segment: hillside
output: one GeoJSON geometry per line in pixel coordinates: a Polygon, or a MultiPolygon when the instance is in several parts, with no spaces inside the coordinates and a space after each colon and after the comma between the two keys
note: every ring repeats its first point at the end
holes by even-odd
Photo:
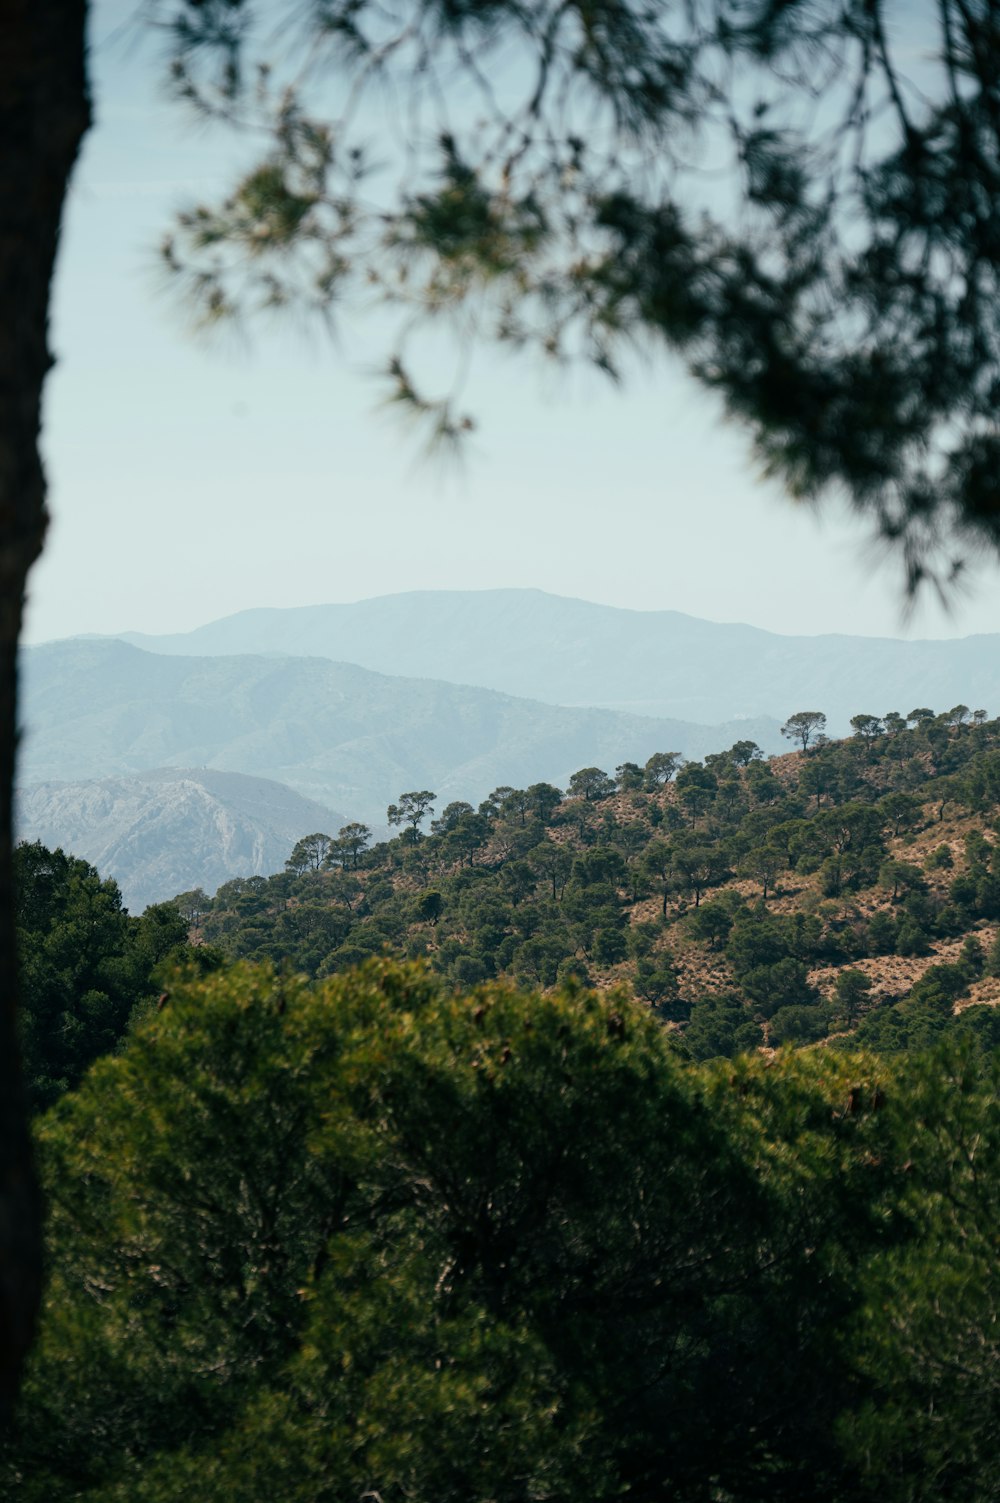
{"type": "Polygon", "coordinates": [[[245,611],[185,633],[158,637],[124,632],[123,638],[150,652],[190,655],[273,653],[328,657],[389,674],[428,677],[484,687],[553,704],[599,706],[622,712],[715,723],[745,716],[783,718],[805,705],[825,711],[832,734],[847,734],[852,714],[959,702],[994,707],[1000,702],[1000,642],[996,636],[975,636],[960,640],[903,641],[835,635],[783,636],[739,624],[717,624],[672,611],[624,610],[527,589],[471,591],[421,591],[343,604],[245,611]]]}
{"type": "Polygon", "coordinates": [[[331,847],[324,862],[300,865],[267,882],[231,883],[196,914],[197,934],[235,957],[279,960],[322,977],[384,950],[424,957],[458,988],[500,976],[543,988],[572,977],[603,989],[624,986],[677,1028],[698,1058],[780,1043],[837,1042],[853,1035],[875,1050],[917,1047],[960,1023],[992,1039],[1000,1021],[1000,991],[1000,839],[1000,724],[944,715],[896,732],[838,742],[764,762],[746,741],[662,782],[663,767],[625,768],[616,782],[595,769],[565,797],[547,784],[499,789],[477,809],[457,802],[442,808],[425,836],[416,821],[397,838],[359,853],[331,847]]]}
{"type": "Polygon", "coordinates": [[[127,777],[77,782],[48,782],[22,786],[18,791],[15,815],[19,839],[68,848],[117,882],[126,907],[136,913],[182,889],[203,886],[212,891],[230,877],[272,873],[281,869],[292,844],[306,831],[345,824],[345,817],[270,780],[205,769],[166,768],[127,777]]]}
{"type": "MultiPolygon", "coordinates": [[[[313,1465],[337,1446],[360,1461],[340,1492],[356,1495],[386,1464],[359,1451],[371,1435],[403,1448],[398,1496],[439,1497],[441,1433],[459,1458],[506,1456],[526,1435],[541,1459],[534,1497],[586,1496],[618,1437],[628,1467],[646,1435],[663,1456],[655,1497],[677,1493],[678,1453],[692,1455],[687,1503],[719,1495],[718,1437],[725,1434],[737,1480],[768,1417],[753,1499],[826,1496],[834,1503],[987,1503],[998,1495],[991,1449],[972,1489],[940,1488],[942,1444],[960,1482],[994,1426],[1000,1052],[1000,726],[959,711],[764,762],[749,740],[676,771],[671,758],[576,773],[567,795],[546,783],[497,788],[477,809],[452,800],[429,821],[432,792],[401,795],[402,835],[372,846],[363,827],[297,840],[281,875],[233,877],[212,898],[190,890],[134,919],[122,914],[116,888],[83,862],[32,844],[17,849],[22,1038],[51,1215],[47,1324],[20,1418],[0,1452],[0,1492],[36,1503],[117,1497],[179,1503],[194,1495],[224,1502],[305,1479],[309,1498],[340,1496],[313,1465]],[[594,1443],[582,1459],[570,1434],[566,1484],[552,1488],[552,1453],[575,1395],[594,1443]],[[775,1432],[792,1436],[794,1471],[777,1474],[775,1432]],[[652,1412],[635,1402],[636,1381],[660,1390],[672,1378],[652,1412]],[[554,1403],[553,1358],[566,1373],[554,1403]],[[413,1469],[414,1436],[428,1459],[413,1469]]],[[[476,1496],[524,1498],[522,1451],[513,1466],[476,1496]]],[[[638,1492],[624,1468],[606,1497],[638,1492]]]]}
{"type": "Polygon", "coordinates": [[[431,787],[445,799],[482,799],[491,787],[549,778],[562,787],[577,768],[595,763],[612,766],[667,750],[698,758],[748,734],[770,750],[781,743],[775,724],[764,721],[710,727],[588,709],[567,709],[427,679],[396,678],[320,658],[174,657],[144,652],[123,642],[75,640],[27,650],[22,657],[22,714],[24,734],[19,770],[21,784],[109,778],[165,767],[205,767],[275,780],[322,804],[374,825],[384,824],[386,807],[405,788],[431,787]]]}

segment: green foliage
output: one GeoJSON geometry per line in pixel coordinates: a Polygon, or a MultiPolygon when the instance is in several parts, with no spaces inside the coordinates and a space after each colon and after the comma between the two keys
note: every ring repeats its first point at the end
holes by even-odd
{"type": "Polygon", "coordinates": [[[895,949],[897,954],[905,956],[917,956],[929,954],[931,948],[929,936],[917,919],[909,914],[905,914],[900,921],[896,932],[895,949]]]}
{"type": "Polygon", "coordinates": [[[652,1004],[661,1018],[675,1020],[688,1015],[691,1008],[680,999],[677,972],[668,953],[660,953],[640,959],[635,967],[635,988],[637,995],[652,1004]]]}
{"type": "Polygon", "coordinates": [[[668,783],[676,771],[682,760],[679,753],[654,753],[647,761],[644,768],[646,784],[650,789],[658,788],[668,783]]]}
{"type": "Polygon", "coordinates": [[[871,1342],[862,1360],[884,1389],[884,1397],[841,1429],[848,1447],[869,1473],[873,1494],[894,1503],[931,1503],[943,1497],[979,1503],[997,1495],[1000,1479],[996,1448],[990,1444],[998,1403],[1000,1283],[995,1256],[995,1234],[1000,1215],[1000,1183],[995,1169],[1000,1142],[1000,1056],[995,1050],[984,1058],[968,1047],[948,1050],[909,1064],[906,1095],[889,1105],[895,1142],[907,1145],[907,1188],[902,1209],[919,1233],[907,1245],[875,1261],[870,1272],[871,1342]]]}
{"type": "Polygon", "coordinates": [[[870,742],[885,732],[884,723],[877,716],[862,713],[851,717],[850,723],[853,731],[863,741],[870,742]]]}
{"type": "Polygon", "coordinates": [[[610,797],[616,790],[616,782],[598,767],[589,767],[580,770],[572,775],[569,781],[568,790],[570,796],[588,801],[598,801],[610,797]]]}
{"type": "Polygon", "coordinates": [[[710,994],[697,999],[691,1007],[690,1020],[684,1034],[684,1045],[694,1059],[700,1061],[725,1058],[756,1049],[763,1043],[763,1036],[759,1025],[750,1019],[740,998],[722,994],[710,994]]]}
{"type": "Polygon", "coordinates": [[[849,1028],[855,1023],[859,1012],[868,1001],[872,988],[871,979],[863,972],[854,968],[848,968],[838,974],[834,987],[834,999],[835,1009],[849,1028]]]}
{"type": "Polygon", "coordinates": [[[766,842],[748,852],[742,859],[739,865],[739,875],[750,877],[761,884],[762,896],[766,901],[769,891],[773,889],[781,872],[787,868],[787,855],[772,843],[766,842]]]}
{"type": "MultiPolygon", "coordinates": [[[[761,1042],[760,1021],[785,1008],[817,1005],[807,977],[811,967],[845,967],[863,956],[928,955],[937,940],[964,936],[976,921],[1000,915],[995,833],[983,813],[946,890],[911,857],[908,835],[973,773],[987,777],[997,722],[946,727],[934,716],[872,737],[825,743],[779,765],[763,762],[748,742],[675,772],[673,753],[652,758],[645,769],[622,763],[613,804],[602,769],[582,769],[568,798],[550,784],[496,788],[475,810],[463,800],[447,804],[418,840],[411,820],[400,837],[376,846],[343,847],[344,828],[319,869],[226,883],[214,900],[183,895],[202,937],[234,958],[272,959],[314,976],[329,976],[384,950],[420,956],[457,987],[504,975],[547,988],[569,975],[597,977],[602,985],[622,984],[684,1030],[704,984],[738,996],[750,1048],[761,1042]],[[748,902],[747,878],[767,900],[767,911],[748,902]],[[927,739],[945,737],[937,751],[927,739]]],[[[841,996],[832,980],[838,1027],[852,1029],[869,1009],[864,997],[841,996]]]]}
{"type": "Polygon", "coordinates": [[[387,810],[387,821],[392,826],[407,825],[407,834],[413,842],[418,838],[420,825],[438,796],[427,789],[401,793],[398,804],[391,804],[387,810]]]}
{"type": "Polygon", "coordinates": [[[77,1083],[94,1059],[113,1050],[125,1034],[132,1011],[158,991],[156,972],[163,961],[178,958],[187,948],[187,923],[173,904],[153,905],[138,919],[123,910],[120,891],[112,880],[103,880],[88,863],[36,842],[15,847],[14,864],[20,979],[19,1033],[29,1103],[33,1111],[44,1108],[77,1083]]]}
{"type": "Polygon", "coordinates": [[[802,961],[786,956],[772,964],[753,967],[742,972],[739,979],[743,990],[763,1016],[770,1018],[780,1009],[807,1005],[816,995],[807,980],[807,967],[802,961]]]}
{"type": "Polygon", "coordinates": [[[718,950],[723,946],[731,931],[733,923],[733,916],[730,905],[718,899],[701,905],[687,918],[687,930],[696,940],[707,943],[711,950],[718,950]]]}
{"type": "Polygon", "coordinates": [[[768,1043],[776,1047],[786,1043],[799,1044],[813,1043],[826,1036],[829,1029],[829,1017],[826,1009],[821,1005],[782,1005],[770,1017],[767,1031],[768,1043]]]}
{"type": "Polygon", "coordinates": [[[328,864],[334,849],[334,841],[327,835],[318,832],[302,838],[296,844],[285,865],[288,872],[295,876],[299,876],[309,872],[319,872],[328,864]]]}
{"type": "Polygon", "coordinates": [[[826,724],[826,716],[820,711],[801,711],[791,715],[781,728],[781,734],[796,742],[804,753],[811,742],[823,734],[826,724]]]}
{"type": "Polygon", "coordinates": [[[878,1085],[863,1062],[791,1058],[767,1068],[746,1062],[719,1072],[686,1064],[648,1009],[572,987],[547,997],[494,986],[455,996],[425,970],[382,962],[316,986],[246,965],[171,989],[171,999],[44,1121],[38,1142],[50,1200],[51,1278],[46,1316],[1,1474],[29,1502],[207,1499],[358,1496],[368,1488],[448,1499],[585,1495],[600,1500],[647,1491],[693,1502],[721,1489],[733,1500],[846,1496],[856,1477],[835,1437],[835,1420],[862,1412],[873,1382],[865,1373],[863,1269],[893,1246],[902,1154],[884,1130],[878,1085]],[[862,1105],[839,1109],[852,1090],[862,1105]]]}

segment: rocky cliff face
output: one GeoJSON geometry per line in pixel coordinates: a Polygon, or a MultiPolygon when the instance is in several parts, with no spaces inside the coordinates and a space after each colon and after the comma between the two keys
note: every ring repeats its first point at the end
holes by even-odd
{"type": "Polygon", "coordinates": [[[169,768],[131,776],[74,782],[43,782],[20,788],[17,799],[18,837],[72,850],[118,881],[127,907],[135,913],[178,892],[200,886],[210,893],[231,877],[279,872],[297,839],[316,830],[334,834],[347,818],[271,780],[214,770],[169,768]]]}

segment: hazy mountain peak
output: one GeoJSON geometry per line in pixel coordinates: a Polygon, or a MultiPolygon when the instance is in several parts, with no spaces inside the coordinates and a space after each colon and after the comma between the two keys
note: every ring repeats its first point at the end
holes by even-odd
{"type": "Polygon", "coordinates": [[[592,706],[657,717],[674,717],[710,724],[745,716],[783,719],[806,704],[825,710],[832,734],[847,733],[851,715],[908,709],[918,703],[944,708],[959,701],[990,707],[1000,700],[1000,636],[908,641],[840,635],[782,636],[743,624],[709,622],[672,610],[646,611],[611,607],[530,588],[474,591],[413,591],[349,603],[246,610],[185,633],[155,636],[126,633],[123,640],[159,654],[212,655],[243,653],[324,657],[384,673],[466,684],[560,705],[592,706]]]}

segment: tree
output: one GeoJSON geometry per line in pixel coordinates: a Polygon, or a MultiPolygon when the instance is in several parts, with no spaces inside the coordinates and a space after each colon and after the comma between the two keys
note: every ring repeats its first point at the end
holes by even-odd
{"type": "Polygon", "coordinates": [[[682,882],[694,896],[696,910],[700,905],[701,896],[706,888],[723,879],[728,869],[725,855],[717,846],[681,845],[672,851],[672,866],[679,875],[682,882]]]}
{"type": "Polygon", "coordinates": [[[471,811],[462,816],[453,824],[444,837],[441,853],[447,858],[455,857],[461,862],[467,862],[470,867],[474,864],[476,852],[482,848],[490,834],[490,825],[486,817],[478,812],[471,811]]]}
{"type": "MultiPolygon", "coordinates": [[[[910,1186],[903,1209],[919,1234],[906,1245],[875,1260],[869,1294],[875,1341],[864,1362],[879,1366],[887,1400],[861,1422],[855,1434],[855,1454],[871,1448],[874,1494],[891,1503],[947,1497],[975,1503],[1000,1495],[1000,1468],[995,1448],[981,1444],[1000,1403],[1000,1294],[993,1237],[1000,1214],[1000,1180],[997,1175],[998,1117],[985,1104],[1000,1088],[996,1051],[979,1060],[973,1050],[952,1045],[908,1064],[906,1090],[889,1107],[899,1145],[907,1144],[910,1186]],[[902,1482],[907,1457],[920,1456],[921,1477],[902,1482]]],[[[977,1012],[985,1024],[996,1009],[974,1008],[963,1013],[955,1033],[977,1012]]]]}
{"type": "Polygon", "coordinates": [[[897,901],[901,893],[921,892],[926,890],[926,883],[920,867],[900,859],[891,858],[880,865],[878,875],[879,885],[889,893],[893,902],[897,901]]]}
{"type": "Polygon", "coordinates": [[[90,1063],[119,1045],[135,1009],[159,990],[152,974],[168,955],[178,959],[187,952],[188,923],[174,904],[153,905],[139,918],[125,912],[119,887],[83,860],[34,842],[19,844],[14,853],[21,998],[19,1031],[30,1108],[41,1112],[78,1083],[90,1063]]]}
{"type": "Polygon", "coordinates": [[[752,848],[741,860],[738,867],[740,875],[761,882],[762,900],[766,902],[769,892],[774,886],[781,872],[786,869],[788,862],[786,853],[774,844],[767,842],[752,848]]]}
{"type": "Polygon", "coordinates": [[[781,728],[781,734],[788,739],[798,742],[803,752],[807,750],[811,741],[825,730],[826,716],[821,712],[797,712],[789,718],[781,728]]]}
{"type": "Polygon", "coordinates": [[[339,830],[336,845],[337,852],[350,860],[352,868],[356,868],[360,857],[370,844],[372,832],[368,826],[359,822],[350,822],[339,830]]]}
{"type": "Polygon", "coordinates": [[[701,905],[689,916],[687,924],[689,933],[696,939],[707,943],[710,950],[717,951],[722,947],[732,929],[733,917],[730,905],[719,900],[715,900],[701,905]]]}
{"type": "Polygon", "coordinates": [[[527,793],[530,803],[530,811],[544,824],[548,824],[551,820],[553,813],[562,801],[562,791],[553,785],[545,782],[533,784],[528,788],[527,793]]]}
{"type": "Polygon", "coordinates": [[[763,762],[755,761],[750,763],[745,772],[746,787],[754,807],[773,804],[782,797],[783,789],[781,782],[777,779],[769,764],[763,762]]]}
{"type": "Polygon", "coordinates": [[[836,794],[841,784],[840,769],[824,750],[813,754],[800,768],[798,783],[799,791],[807,796],[811,795],[815,797],[815,807],[817,811],[824,796],[836,794]]]}
{"type": "Polygon", "coordinates": [[[41,1127],[52,1220],[48,1309],[16,1430],[0,1455],[0,1489],[29,1503],[94,1503],[113,1494],[146,1503],[288,1497],[360,1497],[374,1478],[387,1498],[670,1498],[689,1503],[720,1493],[734,1502],[858,1495],[838,1437],[862,1411],[869,1392],[857,1382],[867,1312],[863,1271],[879,1252],[908,1179],[877,1110],[871,1066],[829,1057],[822,1078],[809,1058],[692,1068],[647,1007],[570,984],[554,995],[521,994],[505,983],[458,996],[418,967],[377,962],[315,986],[243,965],[197,986],[186,983],[41,1127]],[[839,1110],[853,1086],[859,1109],[839,1110]]]}
{"type": "Polygon", "coordinates": [[[526,860],[539,879],[551,884],[551,895],[553,902],[558,901],[568,879],[572,868],[572,856],[571,851],[547,838],[527,853],[526,860]]]}
{"type": "Polygon", "coordinates": [[[457,800],[450,804],[446,804],[437,817],[430,822],[430,832],[436,836],[443,836],[455,828],[461,819],[465,819],[465,815],[474,815],[475,811],[470,804],[466,804],[464,800],[457,800]]]}
{"type": "Polygon", "coordinates": [[[399,804],[391,804],[387,810],[387,822],[394,827],[405,824],[410,827],[405,833],[410,840],[415,842],[419,837],[419,825],[426,816],[438,796],[429,790],[407,792],[400,795],[399,804]]]}
{"type": "Polygon", "coordinates": [[[752,1018],[739,998],[728,994],[708,994],[694,1002],[684,1037],[685,1045],[695,1060],[727,1059],[742,1052],[757,1050],[762,1042],[761,1028],[752,1018]]]}
{"type": "Polygon", "coordinates": [[[334,841],[330,836],[317,832],[298,840],[284,866],[291,875],[299,876],[309,873],[315,875],[322,871],[327,864],[334,850],[334,841]]]}
{"type": "Polygon", "coordinates": [[[879,717],[868,714],[858,714],[850,718],[851,726],[856,735],[864,742],[870,743],[885,732],[885,725],[879,717]]]}
{"type": "Polygon", "coordinates": [[[415,910],[417,916],[420,921],[429,923],[432,927],[436,927],[444,908],[444,899],[439,890],[427,890],[421,894],[416,903],[415,910]]]}
{"type": "Polygon", "coordinates": [[[728,754],[735,765],[740,768],[746,767],[752,762],[763,759],[763,753],[760,747],[753,740],[745,739],[736,741],[730,749],[728,754]]]}
{"type": "Polygon", "coordinates": [[[615,776],[618,788],[624,792],[632,792],[640,790],[644,785],[643,769],[637,763],[631,762],[625,762],[615,768],[615,776]]]}
{"type": "Polygon", "coordinates": [[[664,918],[667,912],[668,898],[676,883],[675,851],[673,846],[661,839],[654,839],[648,845],[641,859],[641,868],[644,874],[660,884],[661,896],[661,913],[664,918]]]}
{"type": "Polygon", "coordinates": [[[715,774],[707,767],[695,762],[689,762],[682,767],[677,775],[676,785],[679,801],[692,820],[696,820],[708,810],[714,800],[718,787],[718,780],[715,774]]]}
{"type": "Polygon", "coordinates": [[[902,829],[912,827],[920,817],[921,807],[919,800],[909,794],[898,792],[890,794],[881,800],[880,807],[895,837],[899,835],[902,829]]]}
{"type": "Polygon", "coordinates": [[[682,760],[680,753],[670,752],[668,753],[655,753],[647,760],[644,770],[647,787],[652,790],[667,784],[673,776],[682,760]]]}
{"type": "Polygon", "coordinates": [[[52,362],[47,339],[49,291],[58,243],[64,197],[79,145],[90,119],[85,58],[86,0],[54,0],[47,5],[16,4],[5,8],[0,53],[0,216],[5,227],[0,243],[0,687],[0,1399],[0,1425],[15,1392],[21,1361],[32,1335],[41,1282],[39,1214],[18,1059],[15,1006],[18,989],[13,870],[13,788],[17,733],[16,688],[17,654],[27,573],[40,552],[46,527],[45,482],[38,446],[43,382],[52,362]]]}
{"type": "Polygon", "coordinates": [[[639,958],[635,973],[635,986],[637,994],[652,1004],[660,1017],[669,1017],[672,1012],[686,1014],[686,1007],[677,1008],[679,993],[677,973],[668,954],[661,952],[654,956],[639,958]]]}
{"type": "Polygon", "coordinates": [[[453,801],[446,806],[440,815],[431,822],[431,833],[437,835],[446,834],[453,830],[463,818],[475,812],[471,804],[465,801],[453,801]]]}
{"type": "Polygon", "coordinates": [[[826,1008],[821,1005],[804,1005],[788,1004],[779,1008],[769,1019],[767,1029],[768,1046],[779,1047],[785,1044],[800,1045],[814,1043],[829,1033],[829,1020],[826,1008]]]}
{"type": "Polygon", "coordinates": [[[587,801],[599,801],[609,797],[616,791],[616,783],[604,771],[596,767],[588,767],[575,772],[569,780],[568,791],[571,797],[581,798],[587,801]]]}
{"type": "Polygon", "coordinates": [[[503,807],[511,796],[519,791],[508,785],[500,785],[479,805],[479,813],[488,819],[493,820],[499,817],[503,807]]]}
{"type": "Polygon", "coordinates": [[[848,968],[838,973],[834,986],[833,999],[838,1011],[849,1029],[854,1026],[860,1009],[869,999],[872,988],[871,979],[863,972],[855,968],[848,968]]]}
{"type": "Polygon", "coordinates": [[[182,916],[189,927],[195,928],[199,927],[205,912],[212,907],[212,900],[200,887],[177,895],[172,900],[173,905],[182,916]]]}

